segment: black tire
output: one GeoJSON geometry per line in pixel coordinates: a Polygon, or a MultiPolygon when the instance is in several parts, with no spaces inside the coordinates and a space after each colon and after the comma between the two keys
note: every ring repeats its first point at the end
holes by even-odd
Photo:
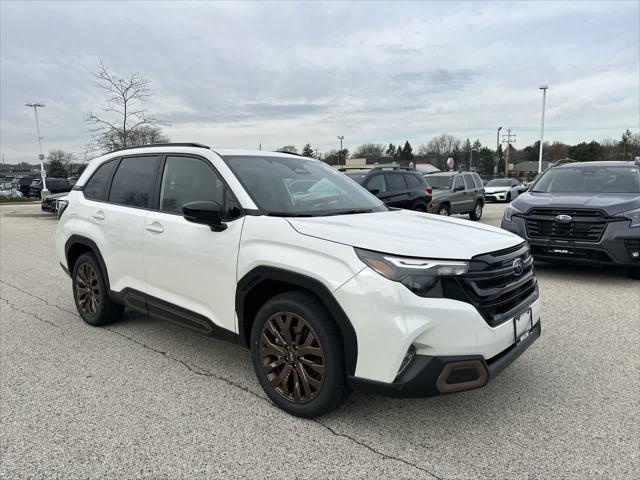
{"type": "Polygon", "coordinates": [[[482,202],[478,201],[477,201],[474,207],[474,211],[473,209],[469,214],[470,219],[474,221],[478,221],[481,219],[483,211],[483,206],[482,202]]]}
{"type": "Polygon", "coordinates": [[[427,206],[424,204],[417,204],[414,206],[414,210],[420,212],[427,212],[427,206]]]}
{"type": "Polygon", "coordinates": [[[304,291],[293,291],[278,295],[267,301],[260,309],[257,314],[251,330],[251,356],[256,375],[264,391],[277,406],[295,416],[307,418],[319,416],[337,408],[348,396],[350,392],[347,385],[342,338],[329,313],[316,297],[304,291]],[[299,353],[305,344],[309,344],[309,338],[313,338],[313,344],[318,346],[322,356],[316,356],[316,367],[321,365],[322,373],[304,367],[314,355],[307,356],[299,353]],[[306,341],[302,343],[303,333],[297,336],[293,321],[306,323],[306,341]],[[273,329],[269,326],[275,326],[289,333],[292,347],[287,342],[284,335],[277,337],[272,335],[273,329]],[[315,386],[315,392],[307,394],[310,382],[302,382],[303,376],[310,376],[320,386],[315,386]],[[296,399],[295,387],[309,397],[296,399]],[[270,347],[274,345],[284,351],[284,355],[277,353],[270,347]],[[270,335],[275,339],[273,343],[267,343],[270,335]],[[285,344],[278,342],[277,338],[285,340],[285,344]],[[281,382],[274,385],[280,378],[284,378],[281,382]],[[292,315],[295,320],[289,322],[292,315]],[[295,341],[290,334],[295,334],[295,341]],[[279,362],[279,367],[273,367],[279,362]]]}
{"type": "Polygon", "coordinates": [[[73,267],[72,278],[73,295],[76,307],[82,319],[88,324],[94,326],[102,326],[110,324],[120,319],[124,310],[124,306],[115,302],[110,299],[105,274],[100,267],[96,257],[93,253],[83,253],[76,261],[73,267]]]}
{"type": "Polygon", "coordinates": [[[450,209],[448,205],[446,204],[442,204],[444,205],[440,205],[437,211],[438,214],[440,215],[449,216],[450,214],[450,209]]]}
{"type": "Polygon", "coordinates": [[[629,267],[628,270],[629,277],[640,280],[640,266],[636,267],[629,267]]]}

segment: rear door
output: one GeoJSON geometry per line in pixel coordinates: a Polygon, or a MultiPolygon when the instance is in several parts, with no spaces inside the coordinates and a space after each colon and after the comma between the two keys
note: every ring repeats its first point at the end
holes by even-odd
{"type": "Polygon", "coordinates": [[[154,199],[154,192],[160,160],[160,155],[140,155],[127,157],[104,164],[95,173],[84,188],[84,195],[88,202],[89,221],[93,223],[95,234],[93,235],[107,266],[111,290],[118,292],[130,287],[141,292],[145,291],[143,260],[143,243],[144,221],[150,209],[155,208],[154,199]],[[104,183],[109,181],[111,171],[113,176],[105,201],[104,183]],[[99,198],[93,199],[94,190],[99,198]],[[98,174],[95,184],[91,182],[98,174]]]}
{"type": "Polygon", "coordinates": [[[411,201],[409,195],[407,184],[401,172],[385,172],[384,175],[387,190],[382,198],[380,197],[387,205],[398,208],[411,208],[411,201]]]}
{"type": "MultiPolygon", "coordinates": [[[[159,179],[159,208],[147,215],[144,227],[144,269],[148,295],[195,313],[230,331],[237,331],[235,317],[236,270],[240,238],[244,219],[243,213],[233,194],[209,160],[192,155],[167,155],[159,179]],[[194,201],[213,201],[221,204],[226,230],[213,232],[207,225],[189,222],[182,216],[182,205],[194,201]]],[[[148,309],[153,313],[163,315],[151,298],[148,309]]],[[[198,329],[211,327],[203,324],[198,329]]]]}
{"type": "Polygon", "coordinates": [[[466,173],[462,175],[465,185],[465,191],[463,197],[465,202],[464,204],[466,210],[469,211],[473,210],[477,197],[478,190],[474,181],[473,175],[469,173],[466,173]]]}

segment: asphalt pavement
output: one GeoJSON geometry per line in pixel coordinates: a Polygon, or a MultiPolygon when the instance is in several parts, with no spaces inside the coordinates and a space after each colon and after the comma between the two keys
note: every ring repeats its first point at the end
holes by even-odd
{"type": "MultiPolygon", "coordinates": [[[[483,389],[435,398],[402,400],[355,393],[340,410],[312,421],[291,417],[271,404],[255,379],[247,350],[127,310],[123,321],[103,329],[86,326],[75,312],[70,281],[55,260],[53,236],[57,222],[50,216],[39,216],[39,205],[5,206],[0,206],[0,479],[261,478],[279,479],[424,478],[428,479],[637,478],[640,463],[640,284],[617,270],[546,265],[537,266],[542,300],[542,337],[498,378],[483,389]]],[[[503,205],[488,205],[483,222],[499,224],[503,205]]]]}

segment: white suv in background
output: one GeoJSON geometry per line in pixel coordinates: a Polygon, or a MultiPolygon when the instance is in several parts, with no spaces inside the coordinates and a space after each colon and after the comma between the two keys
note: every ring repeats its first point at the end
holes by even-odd
{"type": "Polygon", "coordinates": [[[125,307],[179,323],[200,332],[250,347],[257,379],[274,403],[292,414],[309,418],[336,408],[353,388],[394,396],[427,396],[481,387],[529,347],[540,335],[538,287],[528,246],[520,237],[503,230],[463,220],[389,208],[347,176],[319,161],[287,153],[235,150],[213,150],[200,144],[168,144],[120,150],[91,161],[60,210],[57,234],[57,254],[64,270],[72,277],[74,299],[81,317],[90,325],[105,325],[119,319],[125,307]]]}

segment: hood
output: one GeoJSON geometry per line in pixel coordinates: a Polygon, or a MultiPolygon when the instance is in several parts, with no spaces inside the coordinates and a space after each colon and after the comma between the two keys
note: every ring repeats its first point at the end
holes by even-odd
{"type": "Polygon", "coordinates": [[[505,192],[509,191],[511,187],[507,186],[503,186],[487,187],[485,185],[484,190],[485,188],[485,193],[505,192]]]}
{"type": "Polygon", "coordinates": [[[376,213],[287,219],[296,231],[302,234],[365,249],[402,256],[466,260],[480,254],[504,249],[521,244],[522,238],[501,229],[470,221],[406,210],[396,210],[376,213]]]}
{"type": "Polygon", "coordinates": [[[432,198],[444,196],[448,195],[452,193],[451,190],[447,189],[437,189],[432,187],[432,198]]]}
{"type": "Polygon", "coordinates": [[[62,193],[51,194],[46,196],[45,199],[49,199],[49,200],[61,198],[66,196],[70,193],[68,192],[60,192],[62,193]]]}
{"type": "Polygon", "coordinates": [[[601,194],[597,195],[580,193],[576,194],[542,193],[532,192],[527,192],[518,196],[512,203],[514,207],[524,212],[536,207],[559,208],[589,208],[602,210],[609,215],[613,215],[640,207],[640,195],[636,193],[622,194],[601,194]]]}

